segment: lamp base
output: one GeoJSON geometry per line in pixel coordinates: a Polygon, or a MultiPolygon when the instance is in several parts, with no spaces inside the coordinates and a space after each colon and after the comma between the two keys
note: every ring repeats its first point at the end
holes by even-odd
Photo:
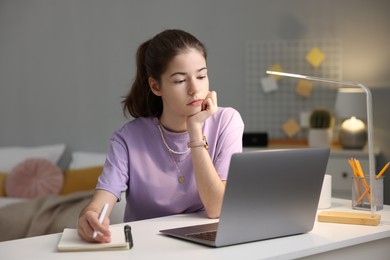
{"type": "Polygon", "coordinates": [[[349,224],[364,225],[375,226],[379,225],[381,219],[381,215],[376,213],[373,217],[372,215],[368,213],[364,213],[344,212],[328,211],[324,211],[319,213],[318,214],[318,221],[321,222],[339,223],[344,224],[349,224]]]}

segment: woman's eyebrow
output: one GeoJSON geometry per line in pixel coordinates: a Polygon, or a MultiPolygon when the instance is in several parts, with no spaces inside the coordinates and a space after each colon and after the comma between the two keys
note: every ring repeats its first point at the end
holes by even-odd
{"type": "MultiPolygon", "coordinates": [[[[176,75],[187,75],[187,73],[183,72],[175,72],[173,73],[168,77],[172,77],[176,75]]],[[[199,69],[195,72],[200,72],[204,70],[207,70],[207,67],[203,67],[199,69]]]]}
{"type": "Polygon", "coordinates": [[[172,73],[169,77],[172,77],[176,75],[185,75],[188,73],[182,72],[176,72],[172,73]]]}

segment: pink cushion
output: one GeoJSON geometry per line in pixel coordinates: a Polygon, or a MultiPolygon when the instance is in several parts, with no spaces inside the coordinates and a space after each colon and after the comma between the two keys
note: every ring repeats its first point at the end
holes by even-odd
{"type": "Polygon", "coordinates": [[[6,180],[5,188],[7,196],[21,198],[33,198],[48,195],[58,194],[63,185],[64,179],[61,169],[48,160],[39,158],[35,159],[28,159],[15,166],[7,177],[6,180]]]}

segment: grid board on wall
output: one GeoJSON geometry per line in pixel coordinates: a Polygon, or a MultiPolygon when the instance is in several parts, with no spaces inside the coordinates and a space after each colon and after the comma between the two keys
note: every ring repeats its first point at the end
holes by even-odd
{"type": "MultiPolygon", "coordinates": [[[[245,124],[245,132],[267,132],[270,139],[286,139],[287,135],[283,131],[281,127],[284,122],[292,117],[299,125],[300,121],[300,113],[310,111],[315,108],[326,108],[333,111],[337,88],[330,86],[324,86],[328,83],[313,82],[313,88],[310,96],[306,97],[296,94],[295,89],[297,80],[292,78],[283,77],[277,81],[278,85],[277,91],[266,93],[264,92],[260,81],[262,77],[267,77],[266,72],[268,68],[274,65],[279,64],[285,72],[335,79],[341,79],[341,44],[339,40],[299,40],[294,41],[264,41],[248,42],[245,47],[245,112],[243,116],[245,124]],[[305,60],[307,53],[314,47],[318,48],[325,54],[325,58],[319,67],[315,68],[305,60]]],[[[305,131],[302,130],[292,138],[295,139],[301,139],[305,138],[305,131]]]]}

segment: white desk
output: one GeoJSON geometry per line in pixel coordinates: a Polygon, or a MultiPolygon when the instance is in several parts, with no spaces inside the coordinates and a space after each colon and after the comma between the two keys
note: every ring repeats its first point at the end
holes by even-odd
{"type": "MultiPolygon", "coordinates": [[[[385,206],[383,210],[379,211],[382,217],[381,225],[373,227],[369,226],[323,223],[316,221],[313,230],[306,234],[255,242],[216,249],[160,235],[159,230],[181,226],[214,222],[200,214],[180,215],[135,222],[131,222],[134,240],[133,250],[125,251],[75,252],[62,253],[55,250],[61,234],[55,234],[24,239],[2,242],[0,244],[0,259],[39,259],[43,260],[62,259],[89,259],[93,260],[124,259],[178,259],[182,260],[197,259],[289,259],[305,257],[312,257],[316,259],[337,257],[333,259],[390,259],[390,206],[385,206]]],[[[349,200],[333,199],[332,204],[332,210],[345,211],[352,211],[349,200]]]]}

